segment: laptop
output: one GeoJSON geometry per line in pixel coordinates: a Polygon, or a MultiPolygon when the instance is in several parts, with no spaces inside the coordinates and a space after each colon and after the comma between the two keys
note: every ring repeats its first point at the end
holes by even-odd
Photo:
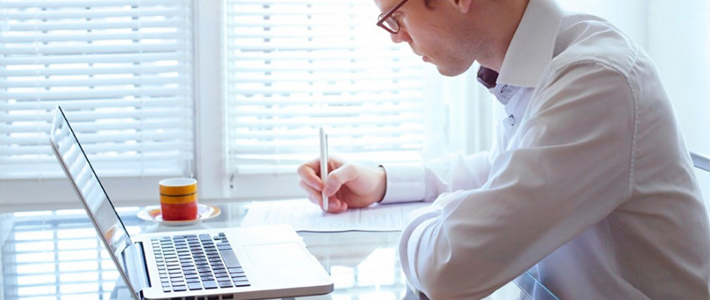
{"type": "Polygon", "coordinates": [[[134,236],[129,235],[71,127],[62,109],[58,106],[55,111],[50,136],[50,143],[63,169],[73,184],[86,211],[131,294],[136,299],[254,299],[290,297],[325,294],[333,291],[333,281],[317,260],[306,248],[302,240],[291,227],[285,226],[209,229],[149,234],[134,236]]]}

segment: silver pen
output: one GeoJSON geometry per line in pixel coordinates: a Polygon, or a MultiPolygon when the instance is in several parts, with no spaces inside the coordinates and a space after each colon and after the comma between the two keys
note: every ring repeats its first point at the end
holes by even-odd
{"type": "Polygon", "coordinates": [[[325,133],[323,128],[321,126],[320,131],[320,171],[321,179],[324,185],[322,192],[323,206],[323,210],[327,212],[328,202],[328,198],[325,192],[325,183],[328,173],[328,145],[327,136],[325,133]]]}

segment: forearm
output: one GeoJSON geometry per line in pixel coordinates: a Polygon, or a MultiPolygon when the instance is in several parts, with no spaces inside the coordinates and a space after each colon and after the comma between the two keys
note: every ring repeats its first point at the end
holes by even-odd
{"type": "Polygon", "coordinates": [[[490,168],[490,164],[488,160],[488,152],[482,152],[467,156],[457,154],[448,156],[422,164],[395,164],[382,166],[386,173],[386,184],[387,188],[382,203],[390,203],[416,201],[433,201],[439,194],[459,190],[466,190],[478,188],[486,181],[490,168]]]}

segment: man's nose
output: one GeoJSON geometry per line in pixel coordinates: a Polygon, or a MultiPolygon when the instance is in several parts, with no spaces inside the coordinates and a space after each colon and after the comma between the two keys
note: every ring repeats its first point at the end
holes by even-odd
{"type": "Polygon", "coordinates": [[[391,38],[394,43],[407,42],[407,43],[411,42],[411,36],[404,30],[400,30],[399,32],[395,34],[391,34],[391,38]]]}

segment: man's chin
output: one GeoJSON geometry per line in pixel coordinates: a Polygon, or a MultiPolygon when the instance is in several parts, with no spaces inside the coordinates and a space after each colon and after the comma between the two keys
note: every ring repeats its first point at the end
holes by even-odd
{"type": "Polygon", "coordinates": [[[462,74],[466,72],[473,64],[473,62],[469,63],[450,63],[449,65],[445,66],[437,64],[434,62],[432,62],[436,67],[439,73],[444,76],[450,77],[454,77],[462,74]]]}
{"type": "Polygon", "coordinates": [[[462,70],[447,68],[442,67],[437,65],[437,67],[436,65],[438,71],[441,75],[449,77],[454,77],[463,74],[466,70],[467,69],[462,70]]]}

